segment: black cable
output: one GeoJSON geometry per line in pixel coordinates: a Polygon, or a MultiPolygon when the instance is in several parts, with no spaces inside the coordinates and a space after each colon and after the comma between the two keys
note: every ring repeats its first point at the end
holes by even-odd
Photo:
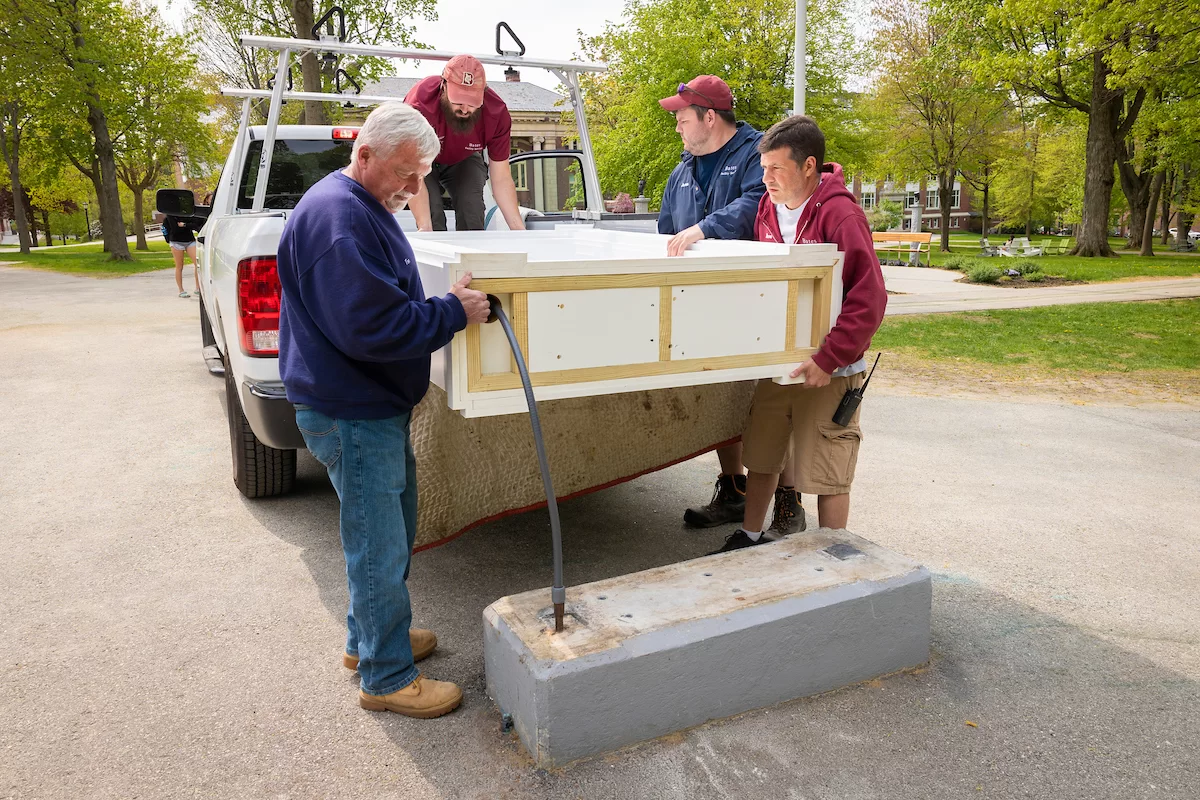
{"type": "Polygon", "coordinates": [[[551,524],[554,576],[552,590],[552,602],[554,607],[556,632],[563,632],[565,602],[565,589],[563,582],[561,531],[557,503],[553,487],[534,395],[524,358],[510,323],[498,299],[488,294],[492,315],[498,319],[507,337],[522,380],[531,422],[551,524]]]}

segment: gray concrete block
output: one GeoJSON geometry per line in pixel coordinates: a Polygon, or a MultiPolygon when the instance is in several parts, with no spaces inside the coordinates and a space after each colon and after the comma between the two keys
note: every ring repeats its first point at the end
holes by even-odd
{"type": "Polygon", "coordinates": [[[499,599],[484,611],[486,689],[502,711],[511,715],[520,738],[540,767],[554,766],[731,715],[830,690],[924,663],[928,659],[931,597],[930,575],[921,565],[848,532],[823,529],[775,543],[675,564],[568,589],[568,620],[563,634],[554,633],[549,588],[499,599]]]}

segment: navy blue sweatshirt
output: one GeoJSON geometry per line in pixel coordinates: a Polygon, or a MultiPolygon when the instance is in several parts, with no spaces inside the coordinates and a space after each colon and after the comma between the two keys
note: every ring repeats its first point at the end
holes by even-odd
{"type": "Polygon", "coordinates": [[[686,152],[669,177],[663,196],[658,221],[658,233],[663,234],[676,234],[698,223],[706,239],[752,239],[758,203],[765,191],[762,168],[757,146],[763,135],[748,123],[738,122],[735,134],[717,154],[719,154],[707,187],[701,188],[696,171],[697,158],[686,152]]]}
{"type": "Polygon", "coordinates": [[[457,297],[425,298],[413,252],[395,217],[357,182],[338,171],[325,177],[305,193],[285,224],[278,251],[278,270],[283,292],[280,320],[280,371],[290,402],[306,404],[329,417],[352,419],[381,419],[411,411],[426,393],[429,382],[431,353],[448,343],[468,320],[457,297]]]}

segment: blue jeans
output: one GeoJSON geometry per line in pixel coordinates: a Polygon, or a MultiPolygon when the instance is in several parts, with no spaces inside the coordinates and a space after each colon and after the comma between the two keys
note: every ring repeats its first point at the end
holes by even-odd
{"type": "Polygon", "coordinates": [[[296,420],[310,453],[325,466],[340,501],[340,530],[349,587],[346,653],[358,656],[362,691],[372,695],[386,695],[409,685],[418,675],[410,643],[411,607],[406,582],[408,576],[417,522],[416,464],[410,438],[411,413],[380,420],[333,419],[304,405],[296,404],[296,420]]]}

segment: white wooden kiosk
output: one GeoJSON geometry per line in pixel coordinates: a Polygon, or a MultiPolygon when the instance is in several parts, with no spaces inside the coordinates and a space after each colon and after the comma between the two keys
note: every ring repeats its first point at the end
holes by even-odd
{"type": "MultiPolygon", "coordinates": [[[[551,231],[444,233],[411,235],[426,295],[442,295],[466,272],[473,273],[472,287],[499,297],[525,355],[538,401],[767,378],[789,383],[788,372],[815,351],[841,310],[841,258],[834,245],[789,245],[735,241],[700,241],[679,258],[666,256],[667,236],[593,229],[584,225],[562,225],[551,231]]],[[[445,390],[449,407],[470,418],[525,412],[526,402],[506,337],[498,324],[469,327],[433,357],[432,382],[445,390]]]]}

